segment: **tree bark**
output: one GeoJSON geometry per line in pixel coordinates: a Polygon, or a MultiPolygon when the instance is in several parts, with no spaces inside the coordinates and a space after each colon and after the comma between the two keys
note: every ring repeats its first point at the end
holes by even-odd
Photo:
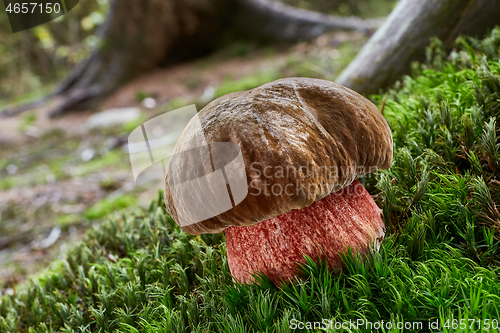
{"type": "Polygon", "coordinates": [[[380,20],[364,20],[357,18],[347,18],[333,17],[295,8],[267,0],[112,0],[106,21],[98,33],[102,41],[101,45],[65,79],[53,94],[43,99],[9,112],[13,114],[38,106],[53,97],[56,102],[52,109],[51,116],[58,116],[69,110],[91,107],[103,97],[107,96],[124,82],[144,71],[149,70],[161,64],[168,64],[182,61],[208,53],[214,49],[227,30],[231,29],[241,36],[260,39],[293,41],[312,38],[331,30],[372,30],[381,24],[380,20]]]}
{"type": "Polygon", "coordinates": [[[380,89],[388,87],[403,75],[409,73],[411,62],[425,59],[425,49],[429,44],[431,37],[437,37],[444,42],[446,48],[451,48],[455,40],[460,34],[478,36],[483,34],[500,22],[500,0],[401,0],[392,13],[367,43],[356,57],[335,81],[363,94],[377,93],[380,89]]]}

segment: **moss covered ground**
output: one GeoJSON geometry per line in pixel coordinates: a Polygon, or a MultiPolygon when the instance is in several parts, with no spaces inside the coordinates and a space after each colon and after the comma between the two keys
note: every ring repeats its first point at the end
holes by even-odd
{"type": "Polygon", "coordinates": [[[392,128],[395,144],[394,166],[362,180],[381,206],[388,233],[379,251],[364,259],[345,253],[342,273],[329,273],[324,263],[309,261],[301,268],[302,276],[289,286],[278,289],[261,276],[257,285],[240,285],[232,282],[228,267],[223,235],[190,236],[180,230],[165,211],[161,194],[147,209],[121,216],[113,216],[88,232],[83,240],[60,260],[25,284],[0,298],[0,332],[267,332],[370,331],[382,324],[384,332],[429,331],[457,332],[498,331],[500,314],[500,214],[496,206],[500,199],[500,146],[498,137],[500,106],[500,29],[496,29],[484,39],[460,38],[450,56],[444,52],[439,41],[434,40],[425,63],[413,66],[413,74],[382,95],[371,97],[380,107],[385,99],[384,115],[392,128]]]}

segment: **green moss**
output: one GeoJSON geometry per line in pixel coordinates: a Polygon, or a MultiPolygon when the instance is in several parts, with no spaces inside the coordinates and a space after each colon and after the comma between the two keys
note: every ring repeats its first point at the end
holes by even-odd
{"type": "Polygon", "coordinates": [[[57,217],[57,225],[59,225],[61,227],[66,227],[72,225],[76,223],[81,222],[82,218],[81,216],[74,214],[62,214],[57,217]]]}
{"type": "Polygon", "coordinates": [[[33,112],[31,112],[24,115],[23,120],[19,126],[18,130],[21,131],[25,131],[29,125],[30,126],[34,124],[33,123],[36,121],[36,114],[33,112]]]}
{"type": "Polygon", "coordinates": [[[268,82],[273,81],[279,78],[280,74],[278,70],[272,70],[262,71],[253,75],[247,76],[237,80],[234,80],[230,78],[226,78],[222,84],[216,88],[214,99],[227,94],[234,92],[248,90],[259,86],[268,82]]]}
{"type": "MultiPolygon", "coordinates": [[[[2,296],[0,306],[0,332],[35,331],[94,332],[291,332],[294,322],[320,322],[323,318],[336,323],[390,321],[394,326],[399,322],[422,322],[422,331],[428,329],[429,322],[443,324],[439,331],[453,332],[454,320],[483,319],[500,319],[500,244],[499,240],[500,216],[496,205],[500,201],[498,117],[500,110],[500,28],[484,40],[461,39],[450,62],[444,60],[436,42],[426,64],[415,66],[413,78],[405,77],[399,85],[384,96],[372,96],[379,105],[384,97],[388,98],[384,113],[393,131],[395,146],[394,165],[366,180],[367,188],[378,197],[388,231],[379,251],[362,259],[350,253],[344,255],[344,270],[331,274],[324,263],[316,263],[308,259],[295,283],[279,290],[264,277],[259,278],[259,285],[241,285],[233,282],[229,271],[223,235],[190,236],[180,230],[164,209],[162,193],[148,208],[110,218],[94,228],[60,261],[9,296],[2,296]]],[[[133,205],[133,197],[118,203],[105,201],[85,213],[92,218],[99,218],[121,206],[133,205]]],[[[366,325],[352,331],[371,332],[366,325]]],[[[476,323],[471,331],[480,331],[476,323]]]]}
{"type": "Polygon", "coordinates": [[[6,178],[0,179],[0,190],[6,190],[14,187],[16,184],[13,178],[9,177],[10,178],[6,178]]]}
{"type": "Polygon", "coordinates": [[[136,198],[129,195],[124,195],[114,199],[105,199],[100,201],[95,205],[87,210],[83,213],[83,217],[89,220],[93,220],[100,219],[116,211],[135,205],[137,202],[136,198]]]}
{"type": "Polygon", "coordinates": [[[112,150],[103,156],[98,158],[95,158],[87,162],[81,164],[76,173],[80,176],[84,176],[89,174],[103,169],[109,166],[113,166],[115,168],[121,165],[124,167],[128,167],[130,162],[129,161],[128,155],[118,150],[112,150]]]}

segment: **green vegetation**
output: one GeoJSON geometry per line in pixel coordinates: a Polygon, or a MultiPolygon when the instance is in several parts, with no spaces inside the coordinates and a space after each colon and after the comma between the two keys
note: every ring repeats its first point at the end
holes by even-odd
{"type": "MultiPolygon", "coordinates": [[[[239,285],[231,281],[222,234],[194,237],[182,232],[164,210],[162,194],[145,210],[114,217],[89,231],[82,242],[48,270],[10,295],[0,298],[0,331],[71,332],[289,332],[292,319],[304,322],[320,321],[324,318],[339,322],[353,320],[404,322],[423,322],[423,328],[428,328],[428,321],[440,320],[444,332],[458,332],[451,319],[500,319],[500,214],[495,205],[500,200],[499,165],[500,149],[497,118],[500,112],[500,29],[496,29],[484,41],[460,38],[449,60],[437,40],[429,50],[427,64],[414,66],[413,78],[405,77],[395,89],[388,92],[384,113],[392,129],[395,142],[395,161],[392,168],[365,179],[367,188],[378,196],[388,231],[379,251],[365,260],[351,254],[344,255],[345,267],[341,273],[329,273],[324,263],[309,262],[302,268],[303,278],[282,289],[274,287],[263,277],[259,278],[260,285],[239,285]]],[[[344,331],[371,331],[364,326],[344,331]]],[[[374,96],[377,103],[382,104],[382,96],[374,96]]],[[[398,333],[403,329],[385,330],[398,333]]],[[[464,331],[480,331],[476,324],[474,329],[464,331]]]]}
{"type": "Polygon", "coordinates": [[[35,123],[36,119],[37,118],[36,113],[32,112],[25,114],[23,121],[20,125],[18,129],[20,131],[24,131],[28,128],[27,127],[31,126],[35,123]]]}
{"type": "Polygon", "coordinates": [[[126,159],[127,156],[121,151],[114,150],[108,152],[104,155],[99,158],[94,159],[83,164],[79,167],[75,168],[75,173],[79,176],[84,176],[101,170],[104,168],[113,166],[115,168],[118,166],[126,168],[128,165],[126,159]]]}
{"type": "Polygon", "coordinates": [[[86,219],[91,220],[95,220],[100,219],[110,214],[115,211],[123,209],[133,205],[137,203],[137,200],[133,196],[127,195],[123,195],[115,199],[104,199],[100,201],[94,206],[85,211],[83,215],[86,219]]]}
{"type": "Polygon", "coordinates": [[[280,73],[276,70],[266,70],[268,71],[263,71],[251,76],[247,76],[235,81],[229,78],[226,79],[220,86],[215,89],[214,99],[232,92],[248,90],[277,79],[280,78],[280,73]]]}

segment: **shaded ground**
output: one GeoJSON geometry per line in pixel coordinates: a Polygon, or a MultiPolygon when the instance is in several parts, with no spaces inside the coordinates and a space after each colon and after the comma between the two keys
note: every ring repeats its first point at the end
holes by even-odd
{"type": "Polygon", "coordinates": [[[333,80],[350,61],[368,38],[360,33],[341,33],[324,35],[310,43],[303,43],[288,48],[270,46],[260,47],[244,44],[236,44],[207,58],[147,73],[126,85],[103,103],[102,110],[133,106],[141,108],[141,118],[118,126],[91,130],[87,130],[86,123],[93,113],[89,111],[74,113],[55,120],[47,120],[46,108],[0,120],[0,292],[8,292],[12,283],[24,281],[25,277],[47,265],[73,242],[90,226],[106,215],[137,204],[145,205],[158,194],[153,190],[145,191],[135,187],[125,143],[129,133],[144,120],[173,109],[195,103],[199,109],[212,99],[232,91],[248,89],[281,77],[294,76],[309,76],[333,80]],[[157,106],[146,108],[143,104],[145,98],[154,99],[157,106]]]}

